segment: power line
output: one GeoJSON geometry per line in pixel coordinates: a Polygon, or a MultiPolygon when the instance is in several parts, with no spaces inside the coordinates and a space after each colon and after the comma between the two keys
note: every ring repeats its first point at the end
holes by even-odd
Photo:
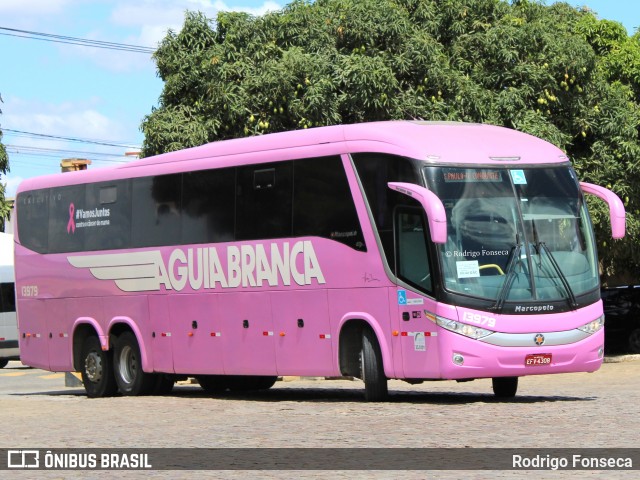
{"type": "Polygon", "coordinates": [[[119,154],[103,152],[94,152],[77,150],[61,149],[17,145],[5,144],[7,152],[19,155],[32,156],[54,157],[58,158],[64,156],[86,156],[99,161],[118,163],[127,163],[129,160],[123,158],[123,154],[119,154]]]}
{"type": "Polygon", "coordinates": [[[5,27],[0,27],[0,35],[7,36],[59,43],[121,51],[136,53],[152,54],[156,51],[154,48],[136,45],[126,44],[73,37],[46,33],[23,30],[5,27]]]}
{"type": "Polygon", "coordinates": [[[3,132],[16,134],[16,136],[21,136],[51,139],[82,143],[99,145],[132,149],[138,149],[139,145],[134,145],[122,143],[118,143],[109,141],[89,139],[77,137],[69,137],[37,133],[5,128],[1,128],[3,132]]]}

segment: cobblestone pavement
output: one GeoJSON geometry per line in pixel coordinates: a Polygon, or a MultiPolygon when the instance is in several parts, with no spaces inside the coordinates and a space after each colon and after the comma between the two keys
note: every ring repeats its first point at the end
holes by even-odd
{"type": "MultiPolygon", "coordinates": [[[[37,386],[21,387],[20,379],[8,376],[22,371],[10,366],[0,372],[0,418],[3,434],[0,438],[0,448],[38,448],[265,447],[393,447],[590,448],[639,448],[640,416],[640,360],[637,356],[615,363],[605,363],[598,373],[521,377],[517,397],[509,401],[499,401],[493,397],[490,380],[467,382],[429,382],[413,386],[397,381],[390,381],[391,400],[386,403],[364,403],[361,381],[300,379],[279,382],[269,391],[251,395],[208,396],[198,386],[185,383],[179,384],[171,395],[159,397],[117,397],[102,399],[87,399],[82,389],[64,388],[62,377],[41,378],[37,386]],[[1,386],[11,378],[12,392],[1,386]]],[[[290,472],[198,472],[197,477],[226,478],[398,478],[397,472],[290,472]]],[[[194,475],[184,471],[154,472],[39,472],[24,472],[24,478],[33,478],[36,473],[43,478],[132,477],[190,478],[194,475]]],[[[404,472],[403,478],[510,478],[526,472],[404,472]]],[[[547,478],[597,476],[599,472],[538,472],[538,477],[547,478]]],[[[607,478],[637,478],[637,472],[607,472],[607,478]]],[[[27,376],[48,377],[51,373],[33,370],[27,376]]],[[[17,479],[19,472],[10,472],[17,479]]]]}

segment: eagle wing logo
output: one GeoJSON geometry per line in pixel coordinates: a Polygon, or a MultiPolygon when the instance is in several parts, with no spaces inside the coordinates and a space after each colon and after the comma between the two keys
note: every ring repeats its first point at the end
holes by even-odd
{"type": "Polygon", "coordinates": [[[70,264],[77,268],[87,268],[96,279],[103,280],[113,280],[119,289],[126,292],[159,291],[162,277],[161,273],[164,269],[164,264],[160,250],[142,252],[79,256],[73,256],[67,257],[70,264]]]}

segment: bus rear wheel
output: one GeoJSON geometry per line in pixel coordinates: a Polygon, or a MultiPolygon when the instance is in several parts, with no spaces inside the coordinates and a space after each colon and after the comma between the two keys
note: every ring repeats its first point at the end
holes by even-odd
{"type": "Polygon", "coordinates": [[[97,337],[93,336],[89,336],[84,341],[81,352],[81,375],[85,390],[89,398],[97,398],[114,395],[117,390],[117,386],[114,375],[113,368],[112,352],[108,351],[103,351],[100,343],[97,337]]]}
{"type": "Polygon", "coordinates": [[[7,366],[9,361],[8,359],[0,359],[0,368],[3,368],[7,366]]]}
{"type": "Polygon", "coordinates": [[[511,398],[515,397],[517,391],[518,385],[518,377],[497,377],[492,379],[492,385],[495,396],[499,398],[511,398]]]}
{"type": "Polygon", "coordinates": [[[141,356],[139,346],[135,335],[131,332],[125,332],[116,338],[114,345],[114,370],[115,378],[119,391],[126,396],[132,396],[143,395],[151,393],[156,383],[156,378],[151,374],[145,373],[142,368],[141,356]]]}
{"type": "Polygon", "coordinates": [[[361,377],[365,384],[365,401],[377,402],[386,400],[388,396],[388,390],[387,379],[384,372],[381,350],[374,331],[367,326],[363,331],[362,336],[362,347],[360,356],[361,362],[361,377]]]}

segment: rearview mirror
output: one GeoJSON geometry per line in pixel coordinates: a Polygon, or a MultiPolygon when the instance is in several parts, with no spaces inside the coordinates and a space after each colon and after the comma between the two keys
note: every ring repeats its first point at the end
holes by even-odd
{"type": "Polygon", "coordinates": [[[432,192],[421,186],[414,184],[399,182],[389,182],[388,187],[393,190],[415,199],[421,204],[427,216],[431,238],[434,243],[443,244],[447,242],[447,225],[446,214],[444,206],[440,199],[432,192]]]}

